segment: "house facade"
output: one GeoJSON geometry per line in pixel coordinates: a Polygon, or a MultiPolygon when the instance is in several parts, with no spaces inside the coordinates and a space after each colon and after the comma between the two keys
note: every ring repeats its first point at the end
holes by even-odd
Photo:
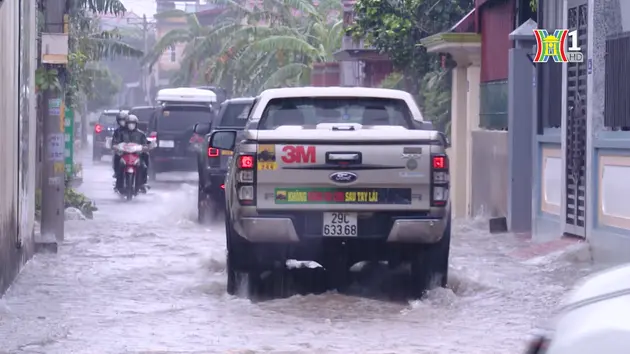
{"type": "Polygon", "coordinates": [[[465,218],[478,215],[496,217],[506,217],[508,213],[509,190],[508,117],[508,54],[512,44],[508,34],[533,15],[526,0],[476,0],[474,9],[448,31],[425,38],[422,42],[429,52],[450,54],[457,64],[452,73],[451,141],[452,195],[454,217],[465,218]]]}
{"type": "Polygon", "coordinates": [[[35,182],[36,146],[35,131],[36,127],[35,98],[36,34],[35,20],[36,9],[34,0],[0,1],[0,47],[0,80],[3,84],[0,99],[0,111],[2,115],[0,122],[0,133],[3,142],[0,148],[0,165],[4,167],[0,177],[0,260],[0,295],[4,292],[19,271],[21,267],[31,256],[34,249],[33,235],[35,219],[35,182]]]}
{"type": "Polygon", "coordinates": [[[536,88],[538,114],[536,122],[534,171],[536,192],[533,205],[533,222],[536,237],[540,239],[553,238],[563,234],[584,238],[591,244],[594,258],[628,261],[630,257],[630,207],[627,201],[630,196],[630,119],[630,108],[627,104],[630,85],[626,73],[630,67],[630,3],[617,0],[565,0],[561,1],[539,0],[541,15],[538,28],[575,30],[578,34],[578,45],[584,55],[584,62],[563,64],[552,63],[538,64],[535,76],[539,83],[536,88]]]}

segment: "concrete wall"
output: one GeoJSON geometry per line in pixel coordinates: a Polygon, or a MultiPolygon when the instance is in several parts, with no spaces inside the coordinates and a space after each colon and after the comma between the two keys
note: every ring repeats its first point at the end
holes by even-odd
{"type": "Polygon", "coordinates": [[[627,262],[630,261],[630,205],[628,201],[630,194],[629,184],[630,178],[630,132],[609,128],[604,120],[606,95],[606,79],[611,76],[606,71],[607,46],[606,48],[606,38],[627,34],[630,29],[630,4],[622,0],[588,0],[589,34],[586,57],[592,69],[588,72],[587,89],[588,94],[587,109],[587,167],[589,172],[587,183],[586,238],[592,246],[593,258],[627,262]]]}
{"type": "Polygon", "coordinates": [[[504,131],[475,130],[471,132],[472,140],[472,153],[471,176],[472,180],[471,201],[471,216],[481,215],[494,217],[499,216],[507,216],[508,190],[508,133],[504,131]]]}
{"type": "Polygon", "coordinates": [[[6,289],[21,267],[32,254],[33,246],[35,163],[35,98],[34,94],[35,16],[34,0],[4,1],[0,6],[0,72],[1,91],[0,100],[0,133],[2,141],[0,145],[0,165],[3,169],[0,173],[0,237],[0,294],[6,289]]]}

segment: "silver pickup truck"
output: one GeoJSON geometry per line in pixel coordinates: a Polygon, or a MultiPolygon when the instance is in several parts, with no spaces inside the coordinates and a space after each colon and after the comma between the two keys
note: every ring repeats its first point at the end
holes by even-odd
{"type": "Polygon", "coordinates": [[[211,133],[210,144],[214,148],[234,151],[225,183],[228,293],[235,294],[241,284],[248,284],[248,294],[258,288],[261,273],[284,265],[288,259],[316,261],[326,269],[335,288],[339,289],[347,285],[349,270],[355,263],[362,261],[387,261],[392,266],[410,262],[413,296],[419,296],[431,287],[446,286],[450,241],[449,161],[445,151],[447,142],[443,134],[433,130],[425,130],[420,112],[411,95],[403,91],[368,88],[307,87],[266,90],[257,98],[251,110],[246,127],[237,140],[237,131],[224,130],[211,133]]]}

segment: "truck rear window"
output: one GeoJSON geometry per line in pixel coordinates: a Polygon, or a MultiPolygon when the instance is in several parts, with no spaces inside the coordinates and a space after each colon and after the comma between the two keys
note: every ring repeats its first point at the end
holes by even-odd
{"type": "Polygon", "coordinates": [[[271,99],[261,117],[259,124],[259,129],[273,129],[285,125],[298,125],[307,128],[323,123],[356,123],[368,126],[400,126],[411,128],[412,124],[411,114],[405,101],[397,99],[364,97],[301,97],[297,98],[271,99]]]}
{"type": "Polygon", "coordinates": [[[192,130],[195,124],[200,123],[208,123],[212,121],[213,115],[212,111],[210,107],[196,107],[175,106],[163,108],[158,118],[158,130],[163,131],[181,131],[192,130]]]}
{"type": "Polygon", "coordinates": [[[216,127],[227,127],[234,128],[243,129],[247,121],[248,115],[251,105],[252,104],[246,103],[228,103],[221,117],[220,123],[219,121],[216,127]]]}

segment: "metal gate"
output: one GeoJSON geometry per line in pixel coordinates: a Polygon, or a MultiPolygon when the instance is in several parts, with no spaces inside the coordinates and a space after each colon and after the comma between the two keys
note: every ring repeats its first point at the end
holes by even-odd
{"type": "MultiPolygon", "coordinates": [[[[566,129],[566,174],[565,178],[566,198],[564,233],[581,237],[585,237],[586,180],[586,124],[587,86],[587,59],[582,63],[567,63],[567,113],[565,131],[566,129]]],[[[578,30],[578,42],[585,57],[587,52],[587,2],[583,0],[568,0],[568,31],[578,30]]]]}

